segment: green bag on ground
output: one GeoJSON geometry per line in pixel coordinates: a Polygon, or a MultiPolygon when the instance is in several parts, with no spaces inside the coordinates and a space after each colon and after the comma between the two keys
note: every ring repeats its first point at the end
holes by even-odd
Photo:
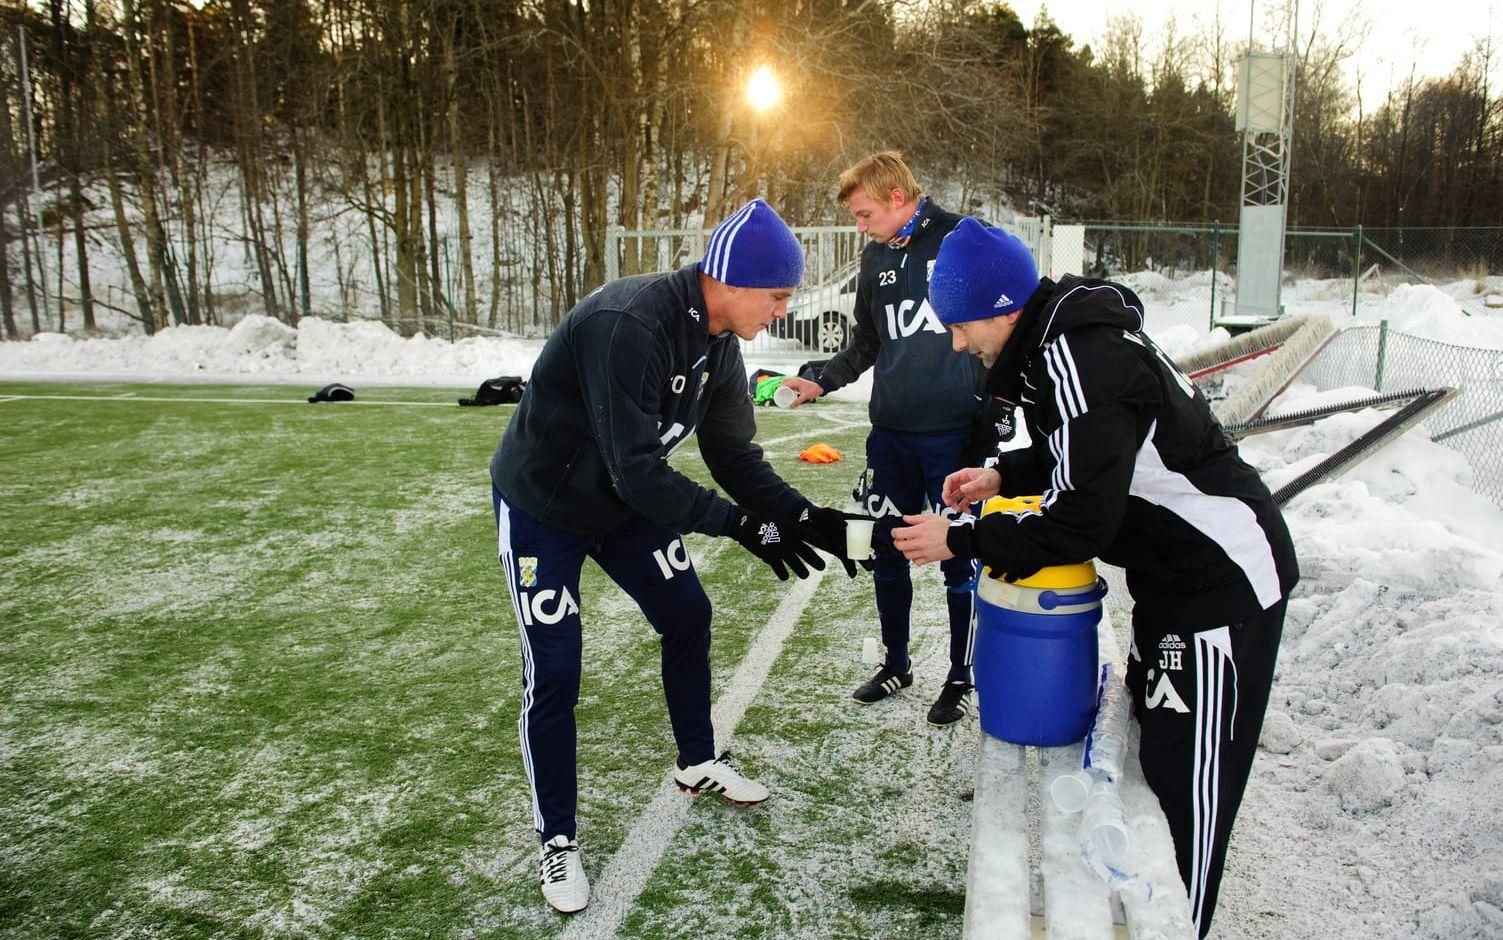
{"type": "Polygon", "coordinates": [[[775,392],[787,376],[783,375],[770,375],[759,379],[756,383],[753,399],[754,405],[764,405],[772,403],[775,392]]]}

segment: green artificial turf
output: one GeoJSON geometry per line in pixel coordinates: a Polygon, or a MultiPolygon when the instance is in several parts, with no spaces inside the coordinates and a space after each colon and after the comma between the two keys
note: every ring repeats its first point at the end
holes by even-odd
{"type": "MultiPolygon", "coordinates": [[[[0,862],[0,935],[23,937],[551,937],[568,924],[544,905],[536,887],[536,843],[515,728],[520,692],[517,631],[500,582],[486,464],[513,408],[457,408],[453,389],[361,389],[362,400],[405,402],[391,406],[307,405],[303,388],[0,382],[0,862]]],[[[837,568],[820,586],[730,743],[743,769],[772,786],[773,800],[750,811],[699,798],[626,917],[622,936],[945,936],[959,933],[974,730],[926,728],[922,713],[945,675],[944,603],[935,571],[920,573],[914,647],[918,686],[871,710],[853,706],[848,693],[871,670],[857,661],[860,637],[877,635],[868,574],[851,583],[837,568]]],[[[656,636],[628,600],[590,563],[581,582],[585,666],[580,705],[580,834],[587,871],[598,881],[661,783],[674,754],[659,683],[656,636]]],[[[759,409],[759,433],[777,470],[818,503],[841,503],[863,463],[864,408],[825,402],[795,413],[759,409]],[[848,459],[827,467],[799,463],[798,449],[818,440],[835,445],[848,459]]],[[[788,589],[762,565],[725,539],[687,540],[716,611],[712,657],[718,696],[788,589]]],[[[679,470],[709,482],[693,446],[674,458],[679,470]]]]}

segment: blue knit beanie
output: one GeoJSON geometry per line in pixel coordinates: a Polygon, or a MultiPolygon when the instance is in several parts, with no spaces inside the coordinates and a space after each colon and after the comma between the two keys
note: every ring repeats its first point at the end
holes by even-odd
{"type": "Polygon", "coordinates": [[[799,286],[804,268],[804,254],[798,240],[777,213],[763,199],[754,199],[722,222],[715,228],[708,242],[705,254],[698,267],[701,272],[727,285],[755,288],[790,288],[799,286]]]}
{"type": "Polygon", "coordinates": [[[942,241],[929,282],[929,303],[939,318],[946,325],[1005,315],[1021,309],[1039,285],[1039,278],[1032,254],[1020,239],[998,228],[987,227],[969,217],[962,220],[942,241]]]}

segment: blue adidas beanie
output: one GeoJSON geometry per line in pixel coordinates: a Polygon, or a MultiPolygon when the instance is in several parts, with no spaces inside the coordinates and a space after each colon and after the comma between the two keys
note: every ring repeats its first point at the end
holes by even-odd
{"type": "Polygon", "coordinates": [[[804,268],[804,253],[797,239],[777,213],[763,199],[754,199],[722,222],[714,229],[698,267],[701,272],[727,285],[755,288],[790,288],[799,286],[804,268]]]}
{"type": "Polygon", "coordinates": [[[946,325],[1005,315],[1021,309],[1039,285],[1039,278],[1032,254],[1019,238],[1000,229],[985,226],[967,216],[942,241],[929,281],[929,303],[939,318],[946,325]]]}

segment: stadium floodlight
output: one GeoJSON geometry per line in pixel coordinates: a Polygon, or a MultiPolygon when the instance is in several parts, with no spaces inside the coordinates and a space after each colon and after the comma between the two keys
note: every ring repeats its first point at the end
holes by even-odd
{"type": "Polygon", "coordinates": [[[1270,318],[1282,314],[1280,291],[1284,256],[1294,104],[1297,2],[1289,7],[1283,51],[1271,52],[1255,51],[1251,22],[1248,54],[1238,63],[1235,126],[1243,138],[1241,198],[1239,212],[1236,312],[1239,317],[1270,318]]]}

